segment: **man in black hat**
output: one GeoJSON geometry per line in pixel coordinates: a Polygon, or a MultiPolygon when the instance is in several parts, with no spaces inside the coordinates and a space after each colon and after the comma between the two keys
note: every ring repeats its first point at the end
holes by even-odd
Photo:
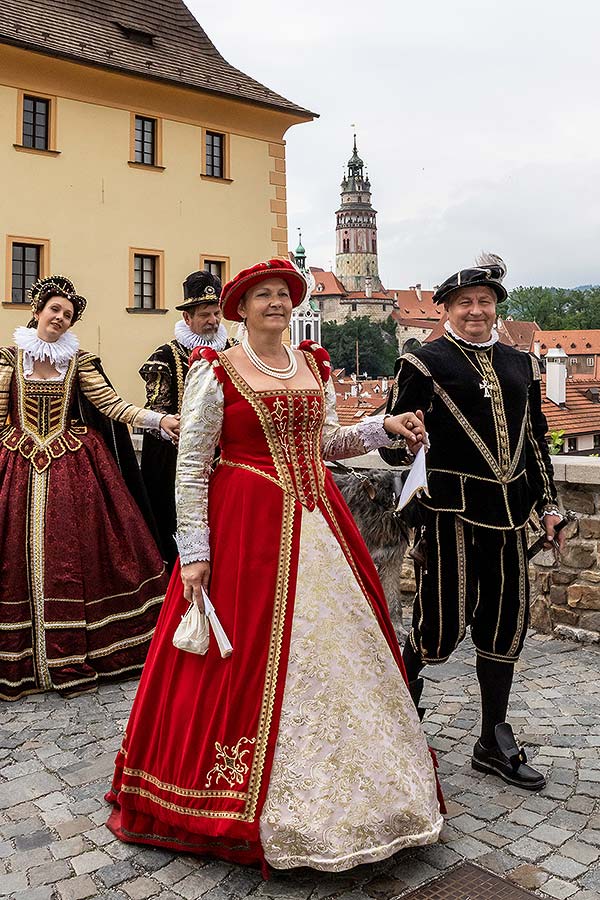
{"type": "MultiPolygon", "coordinates": [[[[220,351],[228,346],[227,332],[221,321],[222,314],[219,298],[221,290],[221,280],[207,271],[199,271],[190,274],[183,283],[183,301],[174,308],[182,312],[182,319],[175,324],[175,339],[157,349],[138,371],[146,383],[147,408],[160,412],[180,414],[189,356],[193,348],[206,346],[220,351]]],[[[177,556],[177,547],[173,536],[176,530],[176,520],[174,491],[177,451],[166,435],[146,431],[143,439],[141,465],[142,473],[161,540],[161,546],[167,567],[171,571],[177,556]]]]}
{"type": "MultiPolygon", "coordinates": [[[[540,374],[536,358],[498,342],[495,305],[508,295],[501,282],[507,270],[501,258],[490,254],[477,260],[477,265],[453,274],[434,292],[433,301],[444,304],[447,315],[444,336],[397,360],[396,381],[387,406],[391,415],[411,410],[424,417],[430,445],[427,457],[428,495],[422,494],[419,502],[423,523],[415,550],[417,581],[412,627],[403,655],[412,695],[417,707],[424,687],[420,673],[426,663],[444,663],[462,639],[469,624],[477,653],[476,669],[482,700],[482,730],[473,752],[472,765],[477,770],[495,774],[512,784],[535,791],[545,786],[544,776],[527,764],[524,751],[518,747],[506,716],[514,669],[525,638],[529,612],[529,593],[526,524],[535,509],[550,543],[563,544],[564,531],[557,540],[554,529],[561,519],[546,440],[547,425],[541,409],[540,374]]],[[[390,464],[401,464],[400,451],[381,449],[380,454],[390,464]]]]}

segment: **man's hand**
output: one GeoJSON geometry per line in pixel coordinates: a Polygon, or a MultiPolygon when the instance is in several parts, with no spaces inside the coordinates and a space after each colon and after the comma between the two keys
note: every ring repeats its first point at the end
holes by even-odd
{"type": "Polygon", "coordinates": [[[164,415],[160,421],[159,426],[162,430],[175,445],[178,443],[180,426],[180,415],[164,415]]]}
{"type": "Polygon", "coordinates": [[[210,575],[210,563],[207,561],[199,561],[181,567],[181,577],[184,588],[184,598],[189,602],[195,602],[201,612],[205,612],[204,603],[201,587],[208,593],[208,587],[210,575]]]}
{"type": "Polygon", "coordinates": [[[400,435],[406,439],[408,448],[414,456],[422,446],[427,446],[426,433],[424,423],[424,413],[418,409],[415,413],[409,412],[400,414],[393,416],[387,416],[384,420],[384,429],[391,434],[400,435]]]}
{"type": "Polygon", "coordinates": [[[556,548],[558,554],[562,553],[566,540],[565,528],[561,529],[556,537],[554,533],[555,526],[559,524],[562,520],[562,515],[545,514],[542,519],[542,524],[546,532],[547,542],[544,546],[544,549],[556,548]]]}

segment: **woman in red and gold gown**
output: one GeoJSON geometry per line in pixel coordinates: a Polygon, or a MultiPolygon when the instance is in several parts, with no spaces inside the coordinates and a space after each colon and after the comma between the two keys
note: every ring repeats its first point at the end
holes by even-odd
{"type": "Polygon", "coordinates": [[[177,477],[178,541],[182,569],[176,564],[119,755],[112,789],[106,798],[115,804],[108,825],[120,839],[281,868],[308,866],[333,872],[385,858],[402,848],[436,842],[442,824],[433,764],[404,678],[400,653],[374,564],[322,459],[356,456],[405,434],[415,448],[425,436],[417,416],[372,419],[344,429],[338,425],[328,356],[322,348],[306,342],[293,352],[281,342],[293,308],[306,294],[306,281],[287,260],[272,260],[242,272],[222,290],[225,318],[244,318],[248,331],[243,343],[224,352],[194,351],[184,395],[177,477]],[[201,604],[200,585],[208,586],[211,599],[233,647],[233,655],[223,660],[214,641],[204,657],[173,648],[172,636],[191,599],[201,604]],[[210,475],[215,446],[221,451],[217,469],[210,475]]]}
{"type": "MultiPolygon", "coordinates": [[[[166,578],[161,556],[147,526],[100,432],[86,422],[109,418],[113,427],[108,435],[123,463],[117,422],[157,429],[161,415],[123,402],[109,384],[95,355],[82,351],[70,328],[82,314],[86,302],[64,276],[51,276],[36,283],[31,290],[34,316],[28,327],[16,328],[14,347],[0,348],[0,699],[13,700],[30,693],[53,689],[69,695],[92,689],[101,677],[133,677],[142,667],[166,588],[166,578]]],[[[161,427],[177,428],[177,419],[168,416],[161,427]]]]}

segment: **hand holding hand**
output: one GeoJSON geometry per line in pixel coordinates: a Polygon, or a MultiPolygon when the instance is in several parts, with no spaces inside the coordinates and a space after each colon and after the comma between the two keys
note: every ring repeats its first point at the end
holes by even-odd
{"type": "Polygon", "coordinates": [[[399,435],[405,438],[407,442],[407,446],[411,453],[415,455],[422,446],[427,446],[427,440],[424,422],[424,413],[418,409],[415,413],[409,412],[386,417],[384,421],[384,427],[387,432],[399,435]]]}
{"type": "Polygon", "coordinates": [[[180,415],[164,415],[160,421],[159,426],[168,436],[171,441],[175,444],[178,444],[180,425],[180,415]]]}
{"type": "Polygon", "coordinates": [[[208,593],[208,587],[210,575],[210,563],[207,561],[199,561],[181,567],[181,577],[184,588],[184,598],[189,602],[195,602],[201,612],[205,612],[204,603],[201,587],[208,593]]]}

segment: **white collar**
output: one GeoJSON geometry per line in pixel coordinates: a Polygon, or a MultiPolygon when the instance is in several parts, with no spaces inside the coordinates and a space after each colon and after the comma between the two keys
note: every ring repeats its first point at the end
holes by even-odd
{"type": "Polygon", "coordinates": [[[207,347],[219,351],[223,350],[226,345],[228,337],[227,331],[223,323],[220,323],[216,334],[213,338],[204,337],[193,332],[183,319],[176,321],[174,332],[176,340],[180,342],[185,348],[191,351],[197,347],[207,347]]]}
{"type": "Polygon", "coordinates": [[[76,354],[79,348],[79,340],[76,335],[68,331],[63,334],[54,342],[46,342],[38,336],[36,329],[23,326],[18,326],[13,336],[16,346],[24,352],[26,374],[31,374],[34,361],[41,361],[48,360],[61,374],[65,373],[70,361],[76,354]]]}
{"type": "Polygon", "coordinates": [[[480,349],[485,349],[494,345],[499,339],[499,334],[495,326],[492,329],[491,334],[491,338],[487,341],[480,343],[469,341],[457,334],[452,328],[448,320],[444,324],[445,330],[456,340],[469,346],[480,349]]]}

